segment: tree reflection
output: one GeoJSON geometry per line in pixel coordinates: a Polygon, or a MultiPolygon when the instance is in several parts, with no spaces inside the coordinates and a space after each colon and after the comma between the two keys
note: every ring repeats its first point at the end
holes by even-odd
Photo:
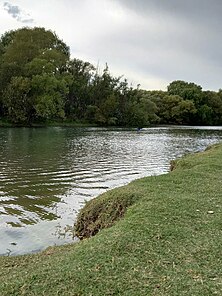
{"type": "Polygon", "coordinates": [[[2,213],[7,223],[14,227],[37,223],[41,220],[54,220],[58,218],[56,211],[56,204],[61,201],[61,196],[64,195],[69,185],[61,181],[57,173],[64,169],[63,156],[66,152],[66,143],[64,137],[64,133],[62,129],[49,129],[45,128],[31,129],[7,129],[7,133],[1,131],[2,137],[2,142],[0,146],[0,205],[3,210],[2,213]]]}

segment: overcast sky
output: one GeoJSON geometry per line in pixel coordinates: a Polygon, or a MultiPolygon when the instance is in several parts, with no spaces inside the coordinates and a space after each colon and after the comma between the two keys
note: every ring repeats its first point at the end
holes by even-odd
{"type": "Polygon", "coordinates": [[[50,0],[28,0],[8,1],[0,0],[0,35],[6,31],[27,26],[40,26],[55,31],[60,38],[70,47],[72,56],[90,62],[95,65],[99,64],[102,69],[107,61],[111,72],[115,76],[123,75],[135,86],[140,83],[142,89],[165,89],[172,80],[183,80],[200,84],[204,89],[217,90],[222,87],[222,0],[50,0]]]}

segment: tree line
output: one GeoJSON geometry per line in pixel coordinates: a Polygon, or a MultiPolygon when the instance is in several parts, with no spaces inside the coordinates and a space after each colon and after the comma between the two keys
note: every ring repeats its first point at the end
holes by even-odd
{"type": "Polygon", "coordinates": [[[0,118],[16,124],[31,125],[35,123],[42,123],[52,120],[83,122],[101,125],[132,126],[141,127],[155,124],[222,125],[222,91],[203,91],[200,85],[179,80],[171,82],[168,86],[166,91],[151,91],[143,90],[138,87],[134,88],[122,77],[112,77],[107,64],[102,71],[90,63],[70,57],[70,49],[54,32],[38,27],[33,28],[24,28],[6,32],[0,37],[0,118]]]}

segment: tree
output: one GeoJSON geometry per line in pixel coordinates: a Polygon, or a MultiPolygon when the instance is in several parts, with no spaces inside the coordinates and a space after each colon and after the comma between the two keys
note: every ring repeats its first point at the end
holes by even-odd
{"type": "Polygon", "coordinates": [[[202,100],[202,87],[194,83],[189,83],[184,81],[178,80],[170,83],[167,88],[168,90],[168,94],[171,95],[177,95],[184,99],[185,100],[192,100],[194,103],[196,107],[200,105],[202,100]]]}
{"type": "Polygon", "coordinates": [[[55,76],[48,74],[44,74],[42,75],[38,75],[34,76],[31,83],[33,100],[33,106],[36,112],[35,117],[39,119],[47,119],[60,117],[61,118],[65,118],[64,106],[66,94],[68,93],[68,88],[65,80],[58,80],[55,76]]]}
{"type": "Polygon", "coordinates": [[[32,111],[32,104],[30,94],[31,86],[30,81],[28,78],[20,77],[13,77],[10,83],[7,87],[4,92],[4,104],[7,111],[7,113],[10,119],[15,123],[19,123],[30,122],[30,118],[32,111]]]}
{"type": "Polygon", "coordinates": [[[199,107],[198,112],[199,124],[208,125],[212,125],[213,123],[213,109],[206,104],[204,104],[199,107]]]}
{"type": "Polygon", "coordinates": [[[54,116],[64,117],[64,103],[67,92],[66,83],[61,75],[66,71],[66,66],[69,59],[69,48],[63,41],[58,38],[56,34],[43,28],[24,28],[13,31],[7,32],[0,38],[0,101],[3,105],[2,110],[6,110],[6,115],[8,115],[12,121],[16,122],[29,123],[37,118],[47,118],[54,116]]]}
{"type": "Polygon", "coordinates": [[[198,109],[198,113],[200,120],[200,124],[211,125],[218,125],[222,124],[222,94],[220,90],[218,92],[210,91],[204,91],[203,94],[203,105],[198,109]]]}
{"type": "Polygon", "coordinates": [[[196,115],[197,110],[196,109],[193,101],[189,100],[181,100],[178,104],[178,105],[173,107],[172,110],[172,117],[177,124],[189,124],[192,122],[192,118],[195,113],[196,115]]]}
{"type": "Polygon", "coordinates": [[[107,121],[106,120],[106,119],[102,113],[99,107],[98,107],[94,105],[88,105],[86,110],[85,117],[86,120],[92,123],[95,123],[101,125],[105,125],[107,121]]]}
{"type": "Polygon", "coordinates": [[[9,63],[15,63],[19,65],[23,65],[29,62],[35,58],[45,54],[49,51],[53,51],[62,54],[68,61],[69,57],[69,49],[67,45],[63,41],[58,38],[56,34],[48,30],[41,28],[36,27],[32,29],[30,28],[24,28],[13,31],[7,32],[1,37],[0,43],[3,47],[5,52],[4,55],[4,62],[9,63]]]}
{"type": "Polygon", "coordinates": [[[159,103],[159,108],[158,115],[161,119],[162,124],[163,123],[172,124],[188,124],[192,121],[192,116],[196,113],[196,109],[193,101],[189,100],[183,100],[180,96],[176,95],[168,95],[163,97],[161,101],[161,106],[159,103]]]}
{"type": "Polygon", "coordinates": [[[66,101],[65,105],[65,109],[67,116],[73,119],[82,119],[84,116],[88,105],[92,105],[93,103],[91,99],[92,94],[92,90],[91,85],[93,78],[95,69],[93,65],[87,62],[78,59],[74,59],[69,61],[67,65],[67,70],[64,76],[69,86],[69,92],[66,101]]]}
{"type": "Polygon", "coordinates": [[[109,71],[108,65],[106,63],[106,65],[102,72],[102,75],[99,74],[97,69],[96,71],[92,77],[92,79],[90,85],[90,104],[96,105],[98,106],[106,101],[108,97],[112,96],[117,88],[120,78],[118,77],[119,78],[112,77],[112,76],[109,71]]]}
{"type": "Polygon", "coordinates": [[[53,74],[56,70],[55,66],[50,62],[45,59],[39,58],[34,58],[33,60],[25,65],[25,70],[26,76],[31,77],[37,75],[49,74],[53,74]]]}
{"type": "Polygon", "coordinates": [[[151,123],[155,123],[158,121],[158,117],[155,113],[156,109],[156,105],[151,101],[148,99],[141,99],[140,102],[135,102],[129,107],[128,112],[128,125],[133,126],[135,126],[141,128],[150,125],[151,123]]]}
{"type": "Polygon", "coordinates": [[[101,104],[101,108],[100,108],[104,117],[106,118],[106,124],[111,125],[116,125],[118,122],[118,113],[119,103],[117,97],[113,94],[112,94],[101,104]]]}

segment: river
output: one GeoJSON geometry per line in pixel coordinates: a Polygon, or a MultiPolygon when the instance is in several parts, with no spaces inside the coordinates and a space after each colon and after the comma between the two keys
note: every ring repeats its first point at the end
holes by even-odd
{"type": "Polygon", "coordinates": [[[203,150],[209,145],[222,140],[222,127],[173,127],[160,127],[143,129],[139,132],[134,129],[112,128],[67,128],[59,127],[37,128],[0,128],[0,255],[15,255],[35,252],[52,245],[59,245],[76,241],[72,229],[78,210],[83,206],[86,201],[109,189],[124,185],[135,179],[146,176],[163,174],[169,171],[170,161],[185,154],[203,150]]]}

